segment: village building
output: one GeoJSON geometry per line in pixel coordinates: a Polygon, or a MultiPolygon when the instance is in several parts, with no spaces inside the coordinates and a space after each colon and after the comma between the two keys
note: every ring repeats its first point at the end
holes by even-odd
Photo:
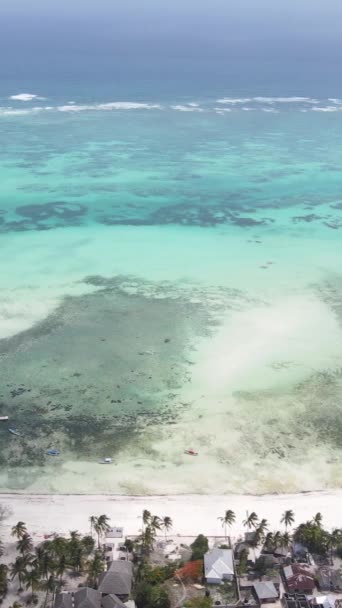
{"type": "Polygon", "coordinates": [[[342,592],[342,576],[340,570],[335,570],[327,566],[324,566],[317,569],[316,574],[317,584],[320,591],[324,591],[329,592],[333,591],[338,592],[342,592]]]}
{"type": "Polygon", "coordinates": [[[276,602],[279,598],[279,590],[272,581],[262,581],[254,583],[253,587],[254,593],[259,603],[259,604],[268,603],[272,603],[276,602]]]}
{"type": "Polygon", "coordinates": [[[206,553],[204,556],[204,563],[205,579],[208,584],[219,584],[225,581],[232,581],[234,578],[234,564],[233,553],[231,549],[224,549],[214,548],[206,553]]]}
{"type": "Polygon", "coordinates": [[[305,594],[293,593],[284,593],[281,599],[282,604],[283,608],[312,608],[307,597],[305,594]]]}
{"type": "Polygon", "coordinates": [[[114,560],[110,563],[107,571],[101,574],[99,578],[98,591],[104,595],[115,595],[122,601],[127,600],[131,592],[133,579],[133,566],[131,561],[114,560]]]}
{"type": "Polygon", "coordinates": [[[315,581],[313,576],[309,570],[303,566],[296,563],[283,567],[283,573],[286,586],[289,593],[312,594],[315,588],[315,581]]]}
{"type": "Polygon", "coordinates": [[[74,592],[70,592],[62,593],[57,594],[55,602],[55,608],[101,608],[101,593],[91,588],[87,587],[83,587],[74,592]]]}

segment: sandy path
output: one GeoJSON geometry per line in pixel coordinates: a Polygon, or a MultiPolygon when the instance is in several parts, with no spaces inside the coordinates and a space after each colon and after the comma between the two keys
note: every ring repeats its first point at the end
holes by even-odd
{"type": "Polygon", "coordinates": [[[210,535],[222,535],[222,529],[218,517],[222,515],[226,509],[232,509],[236,514],[236,523],[232,528],[232,536],[237,536],[243,530],[242,521],[245,517],[246,511],[255,511],[260,518],[265,517],[269,522],[271,530],[280,528],[279,522],[283,511],[290,508],[294,511],[297,523],[307,520],[318,512],[322,513],[325,526],[329,529],[342,526],[342,492],[336,490],[293,495],[235,496],[200,496],[196,495],[176,496],[133,497],[96,495],[67,495],[63,496],[0,494],[0,504],[9,506],[11,514],[1,525],[2,536],[9,538],[11,526],[19,520],[25,521],[30,531],[36,538],[52,532],[64,533],[76,529],[83,533],[89,531],[89,519],[90,515],[108,514],[114,526],[124,526],[124,534],[137,534],[141,526],[141,513],[145,508],[160,516],[168,515],[173,519],[173,533],[188,536],[203,533],[210,535]]]}

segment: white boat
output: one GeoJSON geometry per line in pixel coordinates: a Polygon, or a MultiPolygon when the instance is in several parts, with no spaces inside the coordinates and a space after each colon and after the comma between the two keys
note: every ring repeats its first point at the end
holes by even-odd
{"type": "Polygon", "coordinates": [[[10,418],[8,416],[0,416],[0,421],[6,421],[10,418]]]}
{"type": "Polygon", "coordinates": [[[103,464],[112,464],[112,458],[104,458],[98,463],[103,464]]]}

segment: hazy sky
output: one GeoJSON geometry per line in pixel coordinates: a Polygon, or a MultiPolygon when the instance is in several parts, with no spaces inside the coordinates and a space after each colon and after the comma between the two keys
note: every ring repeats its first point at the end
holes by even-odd
{"type": "Polygon", "coordinates": [[[95,19],[105,24],[107,29],[113,28],[143,35],[156,35],[164,33],[187,33],[191,36],[205,34],[211,37],[228,35],[240,37],[276,36],[289,35],[324,38],[340,36],[342,32],[342,0],[1,0],[0,15],[29,18],[34,21],[44,19],[47,25],[55,20],[78,20],[84,23],[95,19]]]}

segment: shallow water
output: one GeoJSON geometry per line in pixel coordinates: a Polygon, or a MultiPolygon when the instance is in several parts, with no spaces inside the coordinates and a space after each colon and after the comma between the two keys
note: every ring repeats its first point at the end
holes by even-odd
{"type": "Polygon", "coordinates": [[[0,427],[0,488],[6,491],[156,493],[267,492],[308,490],[342,486],[341,371],[342,367],[341,192],[342,178],[339,165],[342,150],[339,100],[281,98],[220,99],[152,101],[143,105],[85,101],[73,105],[66,100],[3,100],[0,121],[5,144],[0,151],[0,229],[1,235],[0,346],[1,368],[0,415],[7,415],[22,436],[9,435],[6,423],[0,427]],[[45,454],[49,447],[59,448],[61,455],[53,459],[45,454]],[[113,466],[100,467],[99,458],[112,456],[113,466]],[[195,459],[183,454],[188,446],[200,451],[195,459]]]}

